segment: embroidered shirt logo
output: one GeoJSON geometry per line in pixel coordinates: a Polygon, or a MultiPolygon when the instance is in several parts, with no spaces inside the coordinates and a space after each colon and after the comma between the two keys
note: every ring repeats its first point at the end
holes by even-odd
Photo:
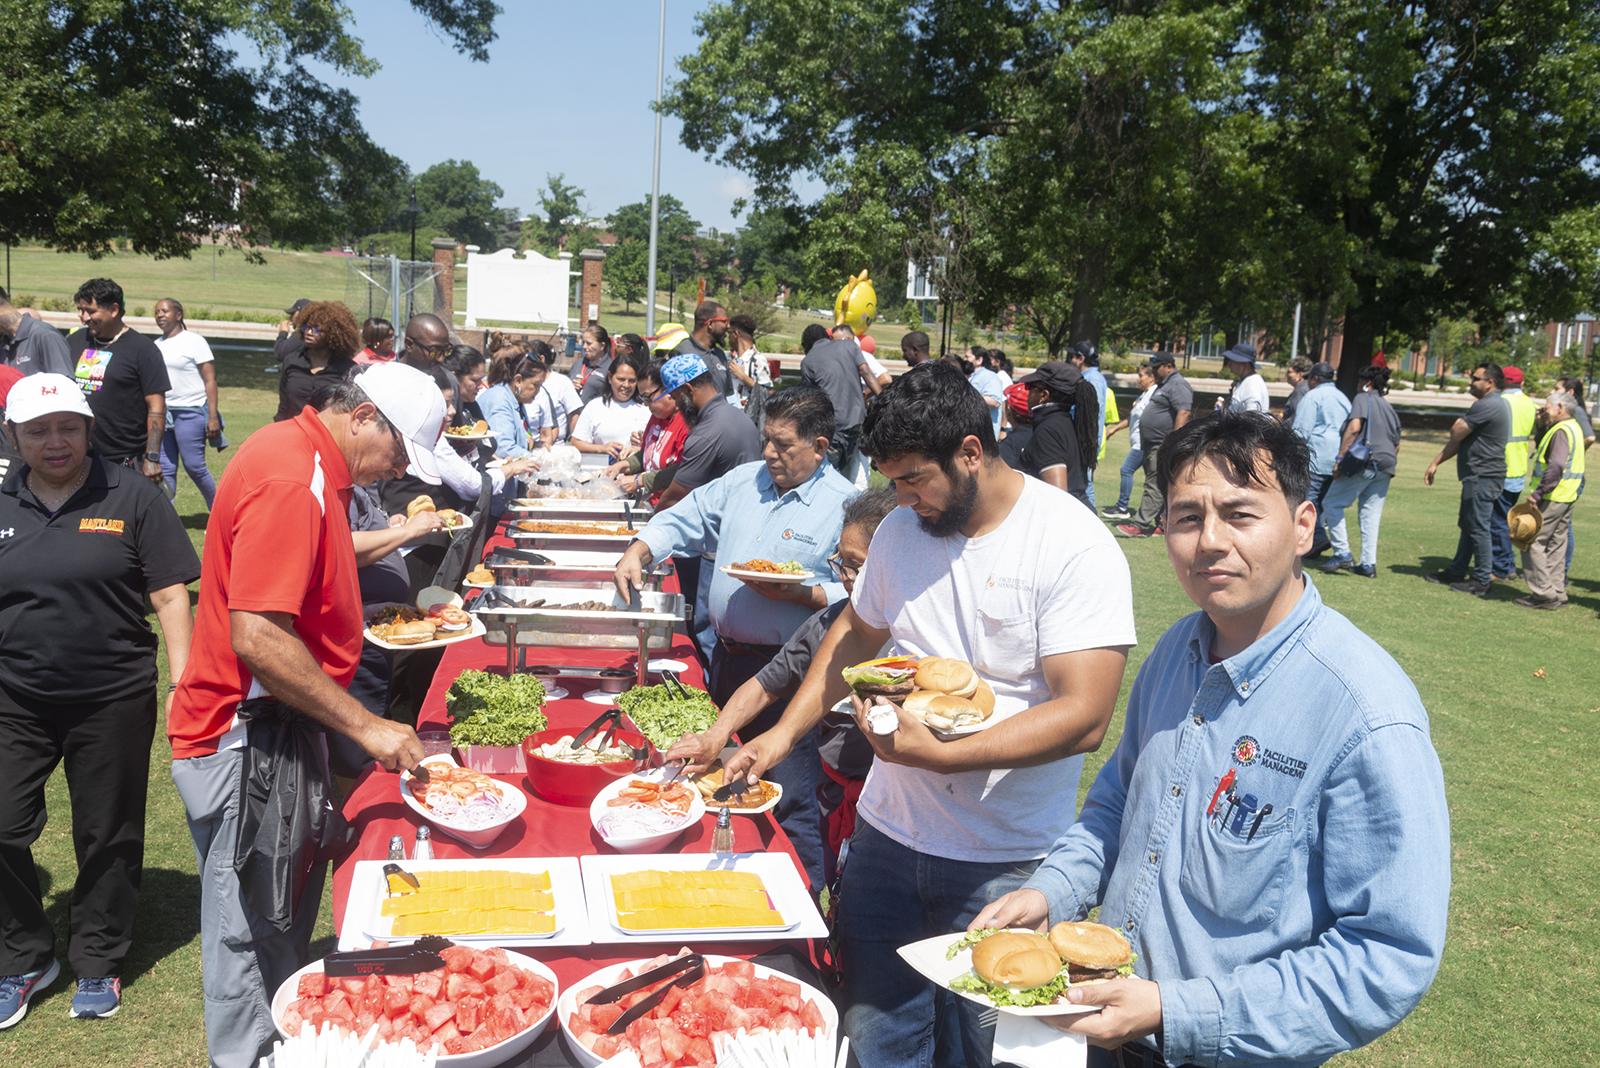
{"type": "Polygon", "coordinates": [[[1246,735],[1240,737],[1234,744],[1233,753],[1235,762],[1241,765],[1247,766],[1255,762],[1260,752],[1259,743],[1251,736],[1246,735]]]}
{"type": "Polygon", "coordinates": [[[1241,737],[1234,743],[1233,754],[1235,762],[1243,766],[1258,764],[1261,768],[1297,778],[1303,778],[1307,769],[1306,761],[1260,745],[1254,737],[1246,735],[1241,737]]]}
{"type": "Polygon", "coordinates": [[[125,530],[125,521],[120,519],[94,518],[82,518],[79,527],[79,532],[98,532],[122,535],[125,530]]]}
{"type": "Polygon", "coordinates": [[[7,528],[0,531],[0,539],[13,537],[15,534],[15,528],[7,528]]]}
{"type": "Polygon", "coordinates": [[[808,546],[815,547],[817,543],[814,538],[791,528],[786,528],[781,534],[781,538],[786,541],[797,541],[808,546]]]}

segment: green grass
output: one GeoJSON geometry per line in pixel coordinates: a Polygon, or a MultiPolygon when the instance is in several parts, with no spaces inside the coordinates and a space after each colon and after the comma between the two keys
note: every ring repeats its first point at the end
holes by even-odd
{"type": "MultiPolygon", "coordinates": [[[[1600,530],[1580,505],[1580,549],[1573,575],[1573,606],[1560,613],[1535,613],[1510,604],[1521,587],[1498,587],[1486,602],[1423,583],[1420,576],[1453,552],[1456,487],[1450,478],[1424,489],[1420,472],[1438,444],[1407,437],[1384,518],[1378,580],[1316,576],[1325,598],[1383,644],[1408,671],[1423,696],[1444,768],[1452,815],[1454,882],[1449,939],[1440,977],[1417,1011],[1394,1032],[1340,1064],[1426,1066],[1592,1063],[1600,1041],[1600,900],[1593,884],[1600,865],[1600,803],[1587,778],[1600,759],[1600,703],[1593,656],[1600,645],[1600,530]]],[[[24,1024],[0,1035],[0,1064],[67,1068],[113,1048],[126,1066],[188,1066],[204,1063],[195,865],[183,811],[168,775],[169,752],[160,732],[152,752],[145,880],[136,945],[127,969],[124,1012],[105,1023],[68,1021],[66,980],[39,1001],[24,1024]]],[[[1160,540],[1123,543],[1132,567],[1140,639],[1125,682],[1164,629],[1192,607],[1174,583],[1160,540]]],[[[53,920],[64,949],[66,898],[75,874],[64,778],[58,771],[47,788],[51,821],[34,849],[53,920]]],[[[260,373],[261,357],[219,357],[222,401],[235,442],[267,420],[274,404],[274,377],[260,373]]],[[[199,545],[204,515],[198,494],[183,480],[177,505],[199,545]]],[[[1123,437],[1098,468],[1101,502],[1113,500],[1123,437]]],[[[1089,760],[1091,776],[1121,732],[1120,710],[1103,749],[1089,760]]],[[[319,935],[332,931],[326,905],[319,935]]]]}

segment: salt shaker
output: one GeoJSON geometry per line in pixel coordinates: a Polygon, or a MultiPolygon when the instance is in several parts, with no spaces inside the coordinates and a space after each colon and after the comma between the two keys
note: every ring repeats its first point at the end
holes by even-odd
{"type": "Polygon", "coordinates": [[[723,807],[719,812],[714,829],[712,847],[715,853],[721,855],[730,854],[734,851],[731,821],[731,810],[727,807],[723,807]]]}
{"type": "Polygon", "coordinates": [[[388,849],[387,859],[391,861],[400,861],[406,859],[405,850],[403,839],[400,835],[393,835],[390,839],[388,849]]]}
{"type": "Polygon", "coordinates": [[[430,829],[426,826],[417,828],[412,856],[412,860],[433,860],[433,855],[430,829]]]}

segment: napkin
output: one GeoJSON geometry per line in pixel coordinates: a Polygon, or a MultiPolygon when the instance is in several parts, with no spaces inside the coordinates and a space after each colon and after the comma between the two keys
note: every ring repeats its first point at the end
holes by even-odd
{"type": "Polygon", "coordinates": [[[1019,1068],[1085,1068],[1087,1061],[1087,1043],[1083,1037],[1062,1032],[1050,1026],[1038,1017],[1021,1016],[1000,1011],[995,1029],[992,1055],[994,1063],[1015,1065],[1019,1068]]]}

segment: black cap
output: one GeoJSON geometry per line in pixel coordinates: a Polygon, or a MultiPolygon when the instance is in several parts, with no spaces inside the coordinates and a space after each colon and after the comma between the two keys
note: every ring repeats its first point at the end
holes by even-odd
{"type": "Polygon", "coordinates": [[[1018,380],[1023,385],[1041,384],[1052,390],[1065,394],[1074,391],[1083,376],[1078,369],[1065,361],[1053,360],[1042,365],[1034,371],[1018,380]]]}
{"type": "Polygon", "coordinates": [[[1156,352],[1150,357],[1149,362],[1152,366],[1163,365],[1175,365],[1175,360],[1173,354],[1168,352],[1156,352]]]}
{"type": "Polygon", "coordinates": [[[1329,381],[1333,381],[1336,377],[1337,372],[1332,364],[1324,361],[1313,364],[1308,373],[1309,376],[1329,381]]]}
{"type": "Polygon", "coordinates": [[[286,310],[286,314],[292,317],[296,315],[313,302],[308,298],[299,298],[290,306],[286,310]]]}

